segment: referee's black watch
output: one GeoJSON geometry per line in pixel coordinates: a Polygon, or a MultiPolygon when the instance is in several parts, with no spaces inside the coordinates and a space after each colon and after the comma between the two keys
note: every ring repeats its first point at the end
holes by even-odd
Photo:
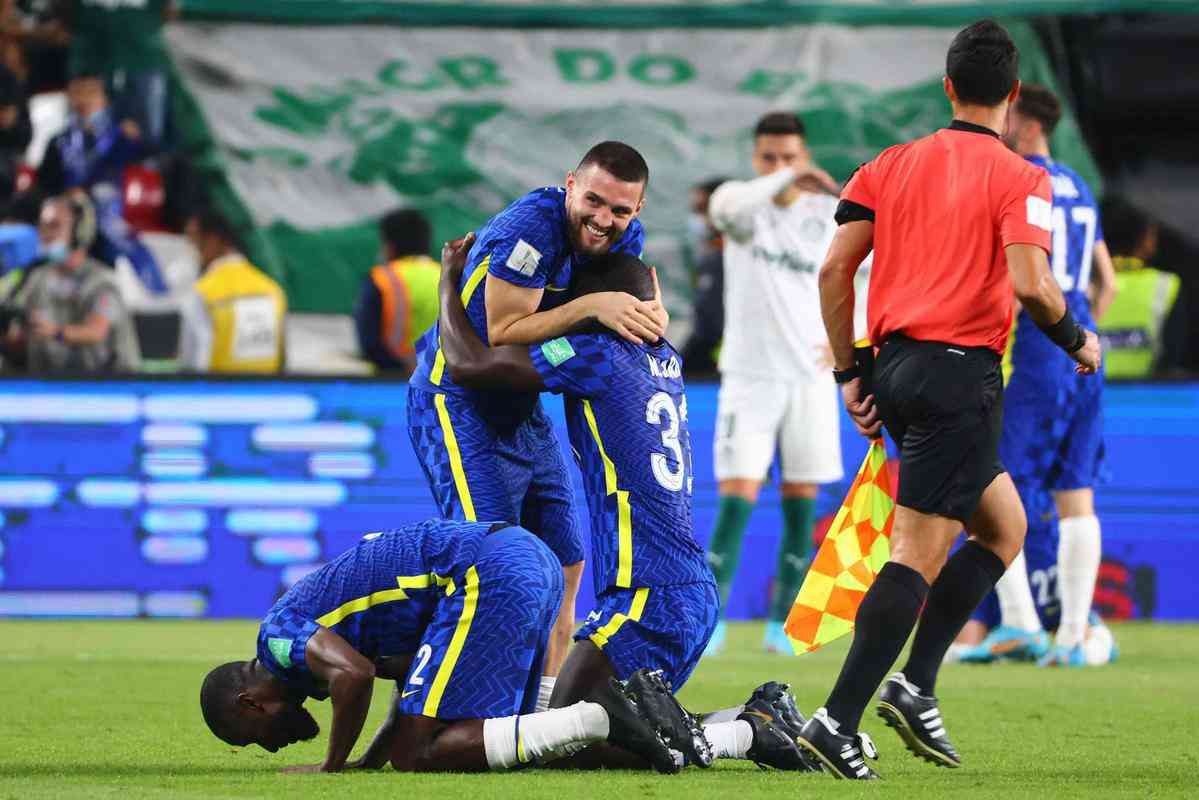
{"type": "Polygon", "coordinates": [[[861,368],[857,364],[844,370],[833,369],[833,373],[834,379],[837,384],[844,384],[861,377],[861,368]]]}

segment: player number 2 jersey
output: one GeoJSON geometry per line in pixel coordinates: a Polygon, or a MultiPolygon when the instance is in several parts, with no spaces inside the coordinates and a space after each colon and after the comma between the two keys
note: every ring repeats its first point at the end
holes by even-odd
{"type": "Polygon", "coordinates": [[[608,588],[650,587],[714,580],[693,534],[691,503],[693,481],[691,451],[681,359],[671,345],[663,340],[652,346],[631,344],[611,334],[582,334],[563,337],[530,347],[530,355],[548,390],[564,394],[570,440],[581,467],[591,520],[594,584],[597,595],[608,588]]]}

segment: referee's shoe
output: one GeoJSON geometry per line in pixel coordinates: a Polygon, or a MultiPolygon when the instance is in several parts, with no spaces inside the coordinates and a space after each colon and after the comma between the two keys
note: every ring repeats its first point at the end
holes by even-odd
{"type": "Polygon", "coordinates": [[[879,716],[900,735],[909,750],[915,755],[939,766],[954,768],[961,766],[961,758],[947,736],[936,698],[919,694],[918,688],[908,681],[902,673],[896,672],[884,682],[877,711],[879,716]]]}
{"type": "Polygon", "coordinates": [[[820,707],[804,725],[795,743],[808,752],[824,766],[828,772],[838,779],[865,780],[879,779],[879,775],[864,762],[866,758],[877,759],[878,755],[871,738],[863,733],[845,735],[838,733],[837,724],[829,718],[826,709],[820,707]]]}

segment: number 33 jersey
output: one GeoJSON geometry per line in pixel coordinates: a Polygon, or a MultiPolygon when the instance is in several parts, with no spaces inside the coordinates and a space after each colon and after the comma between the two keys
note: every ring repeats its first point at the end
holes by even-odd
{"type": "Polygon", "coordinates": [[[530,346],[530,355],[548,390],[563,394],[571,445],[580,464],[591,521],[594,586],[597,595],[609,588],[653,587],[713,580],[702,549],[694,538],[691,512],[692,462],[681,357],[665,339],[654,345],[634,345],[609,333],[571,335],[530,346]]]}

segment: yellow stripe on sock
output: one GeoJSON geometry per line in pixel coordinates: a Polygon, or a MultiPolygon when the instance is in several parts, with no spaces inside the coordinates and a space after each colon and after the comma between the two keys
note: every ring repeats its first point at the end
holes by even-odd
{"type": "Polygon", "coordinates": [[[449,646],[433,681],[422,714],[435,719],[438,715],[439,706],[458,659],[465,644],[476,611],[479,589],[479,577],[476,567],[472,566],[467,571],[464,591],[463,608],[449,646]]]}
{"type": "Polygon", "coordinates": [[[476,521],[475,511],[459,448],[446,405],[446,397],[444,393],[438,393],[433,397],[450,462],[451,470],[455,486],[463,511],[465,519],[469,521],[476,521]]]}
{"type": "Polygon", "coordinates": [[[600,628],[588,638],[601,650],[605,647],[610,639],[617,633],[627,620],[639,621],[644,611],[649,591],[648,586],[636,590],[629,610],[626,614],[620,613],[614,614],[608,623],[600,628]]]}

